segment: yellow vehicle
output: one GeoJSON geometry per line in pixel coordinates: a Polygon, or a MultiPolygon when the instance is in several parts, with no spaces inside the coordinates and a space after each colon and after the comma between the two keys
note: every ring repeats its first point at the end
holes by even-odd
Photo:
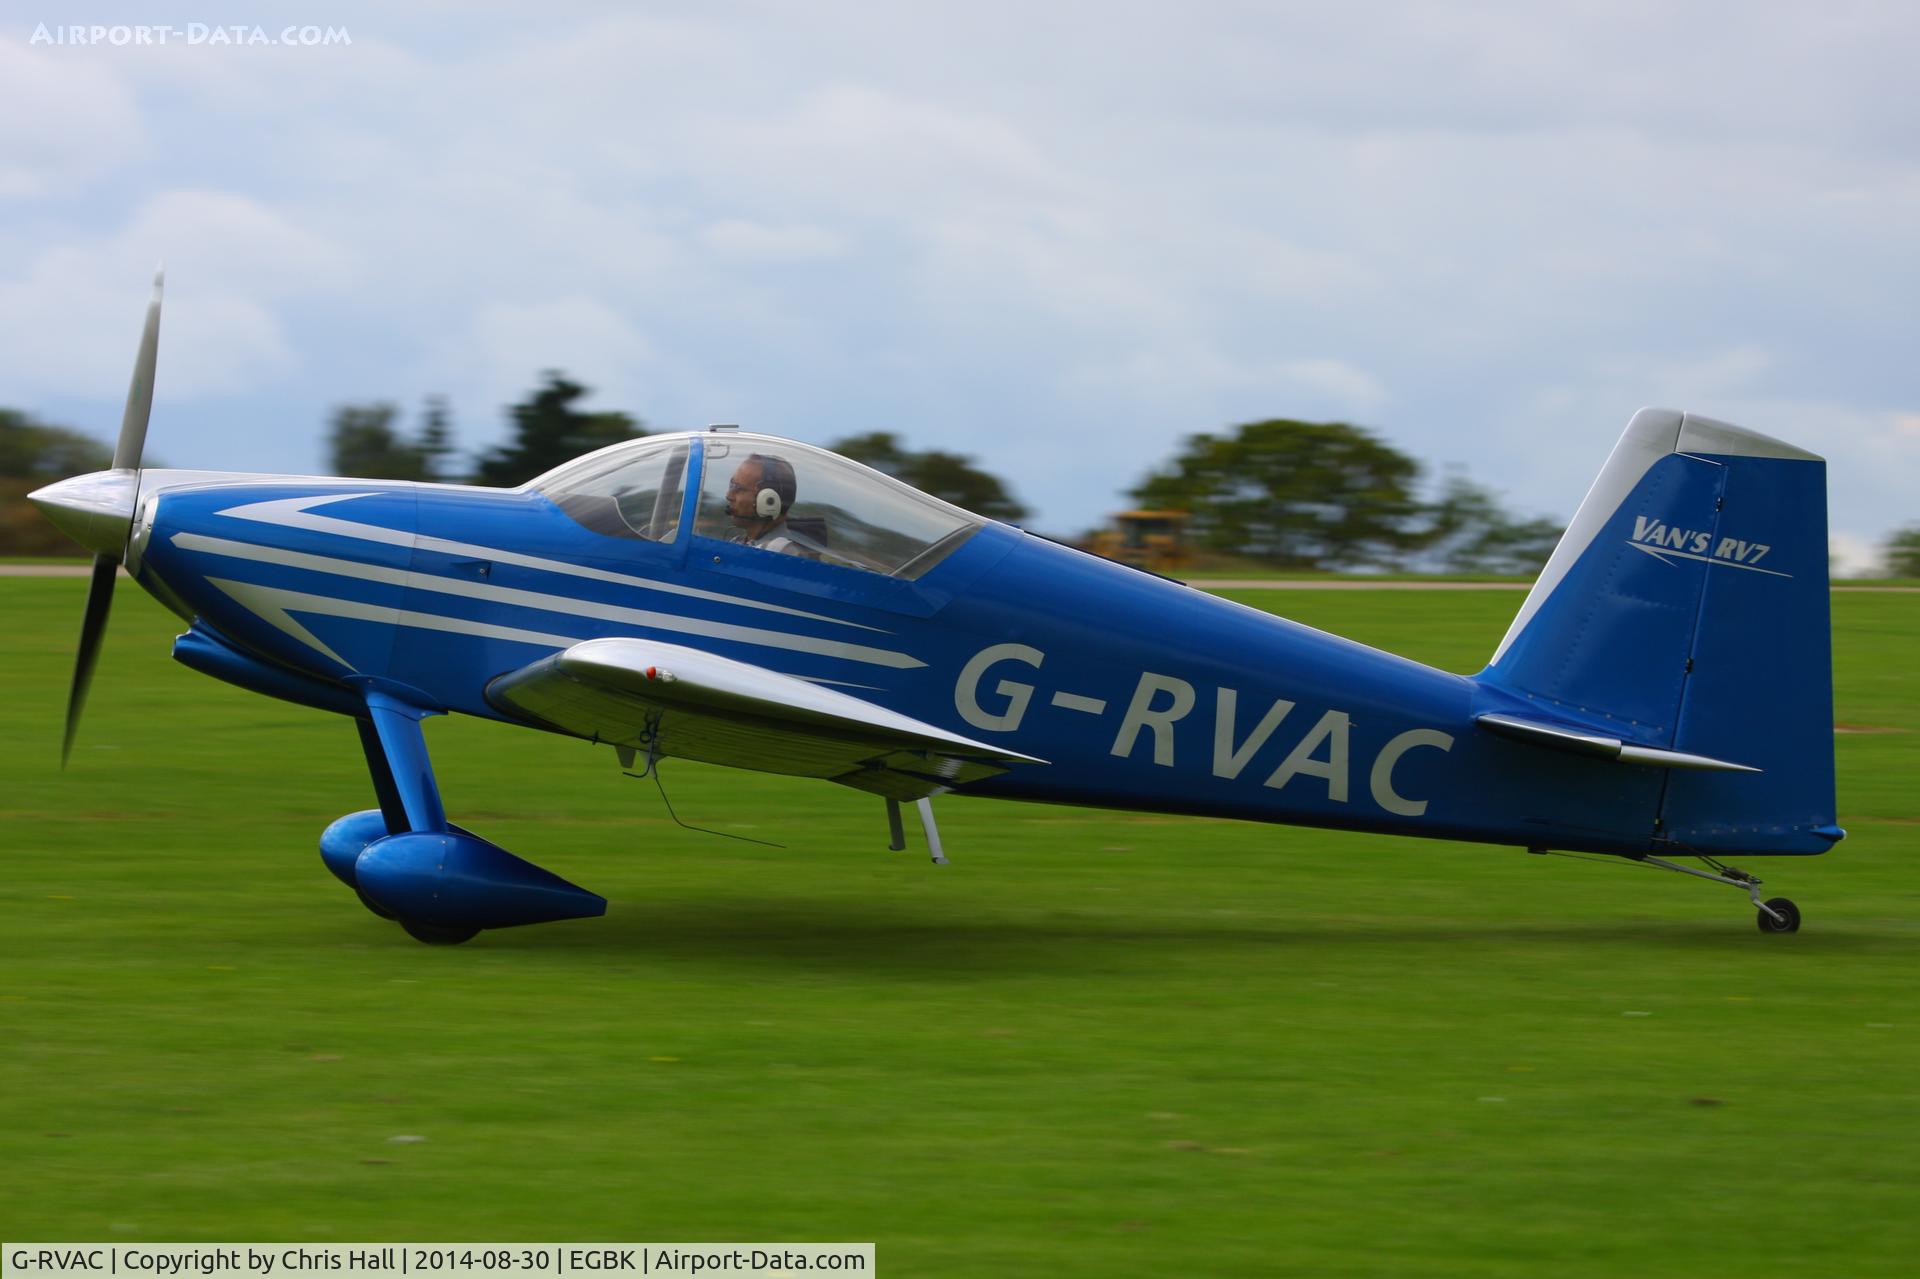
{"type": "Polygon", "coordinates": [[[1094,534],[1086,548],[1097,554],[1159,573],[1172,573],[1187,566],[1191,557],[1186,545],[1185,534],[1189,513],[1181,510],[1130,510],[1116,513],[1111,518],[1111,526],[1094,534]]]}

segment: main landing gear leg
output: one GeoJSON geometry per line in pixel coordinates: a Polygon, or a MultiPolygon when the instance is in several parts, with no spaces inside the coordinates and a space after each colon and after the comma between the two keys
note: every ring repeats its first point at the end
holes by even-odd
{"type": "Polygon", "coordinates": [[[418,941],[439,945],[464,943],[482,930],[604,915],[606,900],[448,821],[419,722],[435,712],[374,689],[366,689],[366,713],[358,718],[361,740],[380,808],[345,815],[321,833],[320,854],[329,871],[356,892],[372,912],[393,920],[418,941]]]}
{"type": "Polygon", "coordinates": [[[1726,865],[1713,858],[1701,855],[1701,860],[1713,869],[1703,870],[1677,864],[1659,857],[1647,855],[1638,860],[1661,868],[1714,881],[1746,890],[1756,909],[1758,929],[1764,933],[1793,933],[1799,930],[1801,922],[1800,910],[1792,901],[1783,897],[1762,901],[1758,890],[1762,881],[1751,874],[1726,865]]]}
{"type": "MultiPolygon", "coordinates": [[[[932,862],[939,865],[948,865],[929,798],[923,798],[915,801],[932,862]]],[[[889,829],[889,850],[902,851],[906,847],[904,826],[900,801],[888,797],[885,802],[889,829]]]]}
{"type": "MultiPolygon", "coordinates": [[[[375,690],[366,694],[369,715],[360,722],[361,738],[388,831],[447,832],[449,825],[419,725],[430,714],[375,690]]],[[[433,945],[458,945],[471,939],[481,930],[398,917],[399,925],[414,939],[433,945]]],[[[356,887],[361,902],[376,914],[392,920],[396,917],[356,887]]]]}
{"type": "Polygon", "coordinates": [[[932,863],[945,866],[949,862],[944,853],[933,812],[930,798],[922,798],[916,801],[924,834],[927,841],[932,863]]]}
{"type": "Polygon", "coordinates": [[[366,693],[372,737],[362,736],[384,815],[393,801],[397,801],[409,831],[441,832],[448,829],[447,818],[420,728],[420,721],[440,712],[422,710],[376,690],[366,693]]]}

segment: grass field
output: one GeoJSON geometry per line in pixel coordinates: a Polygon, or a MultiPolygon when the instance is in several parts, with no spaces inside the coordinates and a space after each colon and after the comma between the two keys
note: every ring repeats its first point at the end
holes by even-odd
{"type": "MultiPolygon", "coordinates": [[[[887,851],[879,802],[848,790],[669,762],[668,783],[686,819],[788,844],[779,850],[685,832],[668,822],[650,785],[620,779],[607,750],[465,720],[428,727],[450,808],[461,822],[611,898],[607,919],[486,934],[465,948],[425,948],[368,914],[321,867],[313,841],[328,819],[371,804],[352,730],[332,718],[237,692],[167,660],[174,619],[123,586],[73,767],[57,770],[59,722],[84,582],[0,579],[5,956],[0,987],[0,1238],[144,1240],[875,1239],[883,1275],[1850,1275],[1911,1273],[1920,1242],[1920,671],[1920,595],[1837,596],[1838,720],[1844,842],[1832,856],[1750,864],[1807,914],[1801,935],[1764,938],[1735,891],[1630,866],[1284,828],[957,800],[942,805],[951,867],[887,851]]],[[[1512,592],[1260,592],[1241,599],[1457,670],[1477,668],[1518,604],[1512,592]]]]}

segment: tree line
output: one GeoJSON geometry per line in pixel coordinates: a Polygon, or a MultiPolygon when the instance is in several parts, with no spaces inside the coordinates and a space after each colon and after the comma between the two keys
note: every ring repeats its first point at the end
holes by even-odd
{"type": "MultiPolygon", "coordinates": [[[[527,398],[506,409],[512,429],[509,441],[478,454],[462,472],[451,443],[451,421],[444,398],[427,399],[418,425],[410,434],[398,428],[399,407],[389,402],[341,405],[330,415],[327,437],[328,461],[335,474],[396,479],[463,481],[498,487],[514,487],[589,451],[649,434],[642,421],[620,411],[586,411],[576,404],[590,389],[551,369],[527,398]]],[[[826,447],[979,514],[1016,523],[1028,514],[1001,480],[975,466],[969,457],[941,450],[911,450],[893,432],[873,432],[837,440],[826,447]]]]}
{"type": "MultiPolygon", "coordinates": [[[[1188,538],[1195,551],[1290,571],[1422,571],[1479,574],[1530,574],[1543,564],[1563,530],[1556,521],[1512,514],[1493,491],[1450,469],[1430,486],[1428,467],[1369,429],[1346,423],[1269,419],[1190,437],[1128,492],[1142,506],[1188,512],[1188,538]]],[[[582,408],[590,389],[557,370],[547,370],[526,397],[506,408],[511,430],[506,441],[466,457],[456,447],[452,408],[444,396],[427,397],[410,429],[395,402],[342,403],[327,417],[326,456],[333,474],[513,487],[588,451],[649,434],[644,422],[625,412],[582,408]]],[[[88,435],[0,408],[0,555],[68,554],[72,546],[22,498],[39,484],[110,465],[111,449],[88,435]]],[[[981,515],[1018,523],[1029,514],[1008,485],[961,453],[910,448],[895,432],[875,431],[839,439],[827,447],[981,515]]],[[[1887,569],[1897,577],[1920,577],[1920,523],[1897,531],[1884,546],[1887,569]]]]}
{"type": "Polygon", "coordinates": [[[1272,419],[1242,425],[1225,433],[1191,435],[1177,454],[1130,491],[1144,505],[1189,512],[1188,534],[1198,550],[1255,561],[1277,569],[1311,571],[1426,570],[1475,574],[1524,574],[1539,570],[1557,542],[1564,526],[1547,519],[1521,519],[1507,512],[1495,493],[1456,471],[1446,474],[1434,499],[1421,498],[1426,467],[1369,430],[1348,424],[1272,419]]]}
{"type": "Polygon", "coordinates": [[[26,500],[27,493],[56,480],[110,467],[113,450],[96,439],[72,429],[43,423],[18,410],[0,408],[0,555],[25,556],[66,556],[80,553],[74,543],[26,500]]]}
{"type": "MultiPolygon", "coordinates": [[[[1351,425],[1275,419],[1188,438],[1177,455],[1129,492],[1143,504],[1191,512],[1190,532],[1199,549],[1291,570],[1363,570],[1429,568],[1447,572],[1526,573],[1542,565],[1562,530],[1551,520],[1514,518],[1495,495],[1456,472],[1445,477],[1434,500],[1420,498],[1424,466],[1369,431],[1351,425]]],[[[398,407],[390,403],[342,405],[331,416],[328,433],[329,460],[337,474],[404,479],[463,479],[494,486],[515,486],[591,449],[648,434],[642,421],[622,412],[587,412],[576,405],[589,389],[551,369],[527,398],[509,408],[510,440],[477,456],[465,476],[453,474],[450,418],[444,399],[429,398],[414,432],[397,429],[398,407]]],[[[1028,513],[1005,482],[956,452],[911,449],[892,431],[843,437],[827,447],[952,503],[990,517],[1019,523],[1028,513]]]]}

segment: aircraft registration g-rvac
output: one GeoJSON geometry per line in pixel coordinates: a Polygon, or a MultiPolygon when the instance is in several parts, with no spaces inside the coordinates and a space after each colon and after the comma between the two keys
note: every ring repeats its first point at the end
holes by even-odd
{"type": "Polygon", "coordinates": [[[826,780],[884,799],[892,848],[906,847],[902,805],[914,804],[934,861],[944,861],[931,801],[947,793],[1234,818],[1621,858],[1730,884],[1750,895],[1761,932],[1796,932],[1800,911],[1722,857],[1822,854],[1845,835],[1835,822],[1824,461],[1789,444],[1694,414],[1647,408],[1633,417],[1484,671],[1463,677],[1351,642],[982,518],[821,448],[727,429],[646,437],[597,450],[512,490],[432,483],[142,469],[161,314],[157,278],[112,469],[49,485],[32,499],[96,557],[66,721],[70,753],[119,568],[188,623],[172,654],[196,672],[354,721],[379,806],[337,819],[319,838],[323,863],[374,911],[426,943],[461,943],[483,930],[604,914],[605,900],[453,823],[444,809],[420,724],[450,712],[578,737],[643,775],[671,757],[826,780]]]}

